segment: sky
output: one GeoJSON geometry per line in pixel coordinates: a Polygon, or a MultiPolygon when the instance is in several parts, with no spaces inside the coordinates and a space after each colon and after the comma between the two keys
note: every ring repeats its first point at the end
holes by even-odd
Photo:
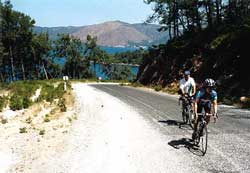
{"type": "Polygon", "coordinates": [[[32,17],[36,21],[36,25],[39,26],[55,27],[56,26],[81,26],[102,23],[102,22],[118,20],[129,23],[141,23],[145,21],[149,15],[153,13],[152,6],[144,3],[143,0],[12,0],[13,8],[18,11],[22,12],[32,17]]]}

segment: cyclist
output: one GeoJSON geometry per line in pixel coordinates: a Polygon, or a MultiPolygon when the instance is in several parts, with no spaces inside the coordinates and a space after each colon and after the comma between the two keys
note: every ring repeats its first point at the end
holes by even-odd
{"type": "Polygon", "coordinates": [[[215,120],[217,117],[217,93],[215,90],[215,81],[212,79],[209,78],[204,81],[202,89],[197,92],[194,104],[194,110],[196,119],[195,122],[194,127],[194,131],[192,135],[192,139],[194,139],[196,134],[197,129],[198,119],[197,113],[201,113],[203,108],[207,114],[205,119],[207,124],[207,126],[210,121],[211,116],[211,109],[213,105],[213,113],[215,120]]]}
{"type": "MultiPolygon", "coordinates": [[[[180,80],[179,85],[180,83],[179,92],[180,96],[179,101],[182,101],[182,115],[186,114],[185,113],[185,107],[189,104],[191,104],[193,109],[194,105],[193,104],[193,96],[195,95],[196,91],[196,85],[194,80],[191,76],[190,78],[190,71],[186,70],[185,72],[184,70],[184,78],[180,80]]],[[[193,124],[194,121],[194,118],[192,113],[192,117],[190,117],[193,124]]]]}
{"type": "Polygon", "coordinates": [[[195,95],[196,91],[196,85],[194,80],[191,76],[190,78],[190,70],[189,72],[188,70],[184,72],[184,78],[180,80],[179,85],[180,83],[179,91],[179,95],[180,93],[182,97],[183,96],[186,95],[191,96],[195,95]]]}

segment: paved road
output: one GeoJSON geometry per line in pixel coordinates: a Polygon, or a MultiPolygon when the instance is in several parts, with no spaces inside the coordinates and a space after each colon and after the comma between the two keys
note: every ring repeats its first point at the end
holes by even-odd
{"type": "Polygon", "coordinates": [[[178,105],[178,99],[174,96],[170,96],[166,94],[146,91],[144,90],[116,85],[104,84],[91,84],[92,87],[104,91],[109,94],[116,97],[130,106],[135,110],[156,128],[164,134],[169,136],[171,140],[166,142],[166,144],[181,155],[188,156],[187,164],[188,163],[192,162],[194,167],[199,168],[203,172],[250,172],[250,111],[242,110],[226,106],[219,106],[219,120],[216,124],[212,123],[209,126],[210,131],[209,135],[208,150],[206,156],[201,156],[200,152],[192,148],[190,143],[190,139],[192,131],[189,126],[179,126],[181,122],[181,117],[180,108],[178,105]]]}

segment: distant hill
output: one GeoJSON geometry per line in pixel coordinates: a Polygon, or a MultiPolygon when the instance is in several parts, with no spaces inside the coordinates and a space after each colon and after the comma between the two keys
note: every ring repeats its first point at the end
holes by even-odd
{"type": "Polygon", "coordinates": [[[75,27],[71,26],[67,27],[35,27],[34,30],[35,33],[48,32],[49,36],[53,40],[57,38],[57,34],[69,34],[74,36],[80,39],[84,42],[86,41],[86,37],[88,34],[92,36],[98,36],[98,45],[104,46],[115,47],[119,47],[142,46],[148,46],[153,44],[157,44],[164,43],[168,40],[168,32],[158,32],[160,25],[146,24],[131,24],[119,21],[110,21],[112,22],[107,22],[99,24],[92,25],[79,27],[75,27]]]}

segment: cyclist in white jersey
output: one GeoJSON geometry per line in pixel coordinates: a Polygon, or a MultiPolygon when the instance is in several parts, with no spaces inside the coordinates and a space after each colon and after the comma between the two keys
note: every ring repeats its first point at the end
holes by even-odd
{"type": "Polygon", "coordinates": [[[190,78],[190,71],[185,71],[184,74],[184,78],[180,80],[179,85],[180,83],[180,88],[179,86],[180,90],[179,92],[182,96],[186,95],[190,96],[194,96],[196,92],[196,85],[194,80],[191,76],[190,78]]]}

